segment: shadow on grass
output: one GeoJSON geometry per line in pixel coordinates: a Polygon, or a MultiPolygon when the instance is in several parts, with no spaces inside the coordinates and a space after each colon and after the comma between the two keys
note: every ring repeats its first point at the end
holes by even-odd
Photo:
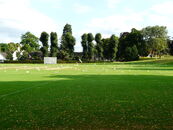
{"type": "Polygon", "coordinates": [[[32,82],[26,81],[4,82],[0,82],[0,96],[4,96],[0,98],[0,128],[3,129],[7,128],[16,129],[44,129],[57,128],[61,129],[65,128],[70,129],[112,129],[119,129],[136,128],[140,129],[147,128],[165,128],[172,127],[173,97],[172,93],[173,89],[172,76],[164,76],[142,75],[134,76],[136,75],[54,75],[56,76],[51,76],[49,81],[36,81],[32,82]]]}

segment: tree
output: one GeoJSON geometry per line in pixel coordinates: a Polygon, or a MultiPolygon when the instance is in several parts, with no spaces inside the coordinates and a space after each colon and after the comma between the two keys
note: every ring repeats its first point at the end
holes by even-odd
{"type": "Polygon", "coordinates": [[[11,60],[13,60],[13,56],[11,52],[7,52],[7,54],[6,59],[11,60]]]}
{"type": "Polygon", "coordinates": [[[112,35],[109,42],[109,47],[110,59],[111,61],[115,60],[118,49],[118,44],[119,40],[118,42],[118,37],[117,37],[114,35],[112,35]]]}
{"type": "Polygon", "coordinates": [[[138,40],[141,38],[139,36],[141,35],[137,35],[136,31],[138,30],[132,29],[133,30],[129,33],[130,32],[125,32],[121,34],[119,41],[118,54],[118,60],[123,61],[129,61],[138,60],[139,58],[139,54],[137,46],[141,44],[139,43],[142,41],[138,40]]]}
{"type": "Polygon", "coordinates": [[[21,56],[19,60],[28,60],[29,58],[29,53],[25,51],[24,51],[22,56],[21,56]]]}
{"type": "Polygon", "coordinates": [[[14,43],[8,43],[7,46],[7,51],[12,54],[18,49],[19,45],[14,43]]]}
{"type": "Polygon", "coordinates": [[[162,38],[152,38],[151,40],[150,38],[150,42],[151,52],[152,56],[156,55],[160,57],[163,53],[164,55],[164,51],[165,52],[167,47],[167,43],[166,39],[162,38]]]}
{"type": "Polygon", "coordinates": [[[167,32],[168,34],[167,29],[165,26],[149,26],[147,27],[142,29],[142,32],[145,40],[147,41],[153,38],[167,38],[167,32]]]}
{"type": "Polygon", "coordinates": [[[82,41],[81,42],[83,49],[83,59],[87,59],[88,57],[88,35],[86,33],[81,36],[82,41]]]}
{"type": "Polygon", "coordinates": [[[68,32],[69,33],[65,33],[67,34],[63,36],[63,42],[61,44],[61,49],[67,52],[70,56],[72,59],[74,52],[74,48],[76,40],[75,39],[72,35],[72,34],[68,32]]]}
{"type": "Polygon", "coordinates": [[[110,38],[105,38],[107,39],[102,39],[103,45],[103,58],[107,60],[111,59],[110,58],[110,55],[109,51],[110,47],[109,49],[110,38]]]}
{"type": "Polygon", "coordinates": [[[63,30],[63,34],[61,38],[61,51],[62,49],[64,53],[65,50],[67,54],[68,52],[68,56],[69,54],[72,59],[74,55],[74,48],[76,41],[74,37],[72,35],[72,30],[71,25],[67,24],[66,24],[63,30]]]}
{"type": "Polygon", "coordinates": [[[125,51],[126,47],[130,46],[127,44],[129,44],[127,39],[129,35],[129,32],[125,32],[120,34],[119,43],[117,56],[118,60],[123,61],[125,60],[125,51]]]}
{"type": "Polygon", "coordinates": [[[128,61],[134,61],[139,59],[138,53],[138,49],[137,49],[136,45],[131,46],[133,47],[126,47],[125,52],[125,60],[128,61]]]}
{"type": "Polygon", "coordinates": [[[146,43],[148,51],[151,55],[152,57],[156,55],[161,55],[161,52],[166,51],[164,50],[168,47],[166,46],[167,44],[167,37],[168,39],[167,32],[168,34],[167,29],[167,28],[163,26],[149,26],[147,27],[142,29],[142,33],[144,37],[144,39],[146,43]]]}
{"type": "Polygon", "coordinates": [[[28,44],[24,44],[22,48],[22,50],[23,50],[29,53],[33,51],[34,51],[32,47],[28,44]]]}
{"type": "Polygon", "coordinates": [[[169,52],[172,56],[173,54],[173,40],[169,40],[168,42],[169,52]]]}
{"type": "Polygon", "coordinates": [[[68,51],[60,50],[58,57],[59,58],[63,60],[68,60],[70,58],[69,53],[66,52],[68,51]]]}
{"type": "Polygon", "coordinates": [[[40,38],[41,43],[42,41],[43,48],[42,46],[40,50],[42,51],[44,57],[47,57],[49,55],[48,52],[49,45],[48,44],[49,38],[49,34],[45,32],[42,32],[40,38]]]}
{"type": "Polygon", "coordinates": [[[97,56],[99,59],[99,60],[103,59],[103,46],[102,37],[100,33],[97,33],[95,36],[96,46],[96,50],[97,56]]]}
{"type": "Polygon", "coordinates": [[[2,43],[0,43],[0,52],[7,52],[8,46],[8,44],[2,43]]]}
{"type": "Polygon", "coordinates": [[[91,60],[92,60],[92,59],[94,55],[94,44],[93,43],[94,37],[92,33],[88,33],[88,59],[91,60]]]}
{"type": "Polygon", "coordinates": [[[63,35],[64,37],[67,33],[71,33],[72,35],[72,26],[70,24],[66,24],[64,27],[63,31],[63,35]]]}
{"type": "Polygon", "coordinates": [[[42,60],[42,52],[38,51],[34,51],[36,52],[32,52],[29,54],[32,58],[32,60],[42,60]]]}
{"type": "Polygon", "coordinates": [[[143,32],[134,28],[131,30],[130,36],[130,40],[131,39],[134,45],[136,45],[136,46],[138,50],[139,55],[142,56],[148,56],[148,52],[146,42],[145,43],[144,38],[142,33],[143,32]]]}
{"type": "Polygon", "coordinates": [[[24,45],[22,46],[28,46],[24,48],[31,48],[28,50],[24,50],[28,52],[31,51],[35,51],[39,49],[39,40],[36,36],[29,32],[26,33],[21,36],[21,40],[20,44],[24,45]]]}
{"type": "Polygon", "coordinates": [[[15,43],[8,43],[7,46],[6,51],[7,55],[7,59],[12,60],[13,60],[13,53],[19,49],[17,48],[21,46],[20,45],[15,43]]]}
{"type": "Polygon", "coordinates": [[[51,57],[57,57],[58,49],[58,37],[56,32],[51,32],[51,38],[50,36],[51,42],[51,57]]]}

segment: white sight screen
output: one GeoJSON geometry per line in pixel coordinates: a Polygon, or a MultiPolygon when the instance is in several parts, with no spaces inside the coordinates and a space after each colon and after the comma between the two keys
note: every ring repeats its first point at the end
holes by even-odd
{"type": "Polygon", "coordinates": [[[57,64],[57,57],[44,57],[44,64],[57,64]]]}

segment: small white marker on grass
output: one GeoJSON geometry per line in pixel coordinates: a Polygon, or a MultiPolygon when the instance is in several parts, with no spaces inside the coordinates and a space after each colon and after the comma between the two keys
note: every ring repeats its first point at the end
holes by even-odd
{"type": "Polygon", "coordinates": [[[26,71],[27,74],[31,73],[29,72],[31,71],[26,71]]]}

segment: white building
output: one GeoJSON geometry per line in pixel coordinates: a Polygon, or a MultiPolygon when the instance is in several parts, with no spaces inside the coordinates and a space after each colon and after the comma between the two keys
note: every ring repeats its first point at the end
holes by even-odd
{"type": "Polygon", "coordinates": [[[2,54],[4,53],[0,53],[0,62],[4,62],[6,59],[4,55],[2,54]]]}
{"type": "Polygon", "coordinates": [[[22,52],[19,46],[16,51],[12,54],[13,58],[13,60],[17,60],[17,53],[20,53],[20,55],[23,55],[23,50],[22,52]]]}

